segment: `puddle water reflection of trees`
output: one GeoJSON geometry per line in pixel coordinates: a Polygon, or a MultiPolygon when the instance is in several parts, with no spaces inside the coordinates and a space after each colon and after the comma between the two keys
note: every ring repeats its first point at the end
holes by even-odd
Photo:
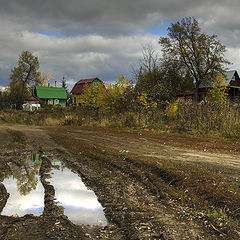
{"type": "Polygon", "coordinates": [[[94,192],[86,187],[79,176],[71,171],[70,169],[66,168],[62,162],[43,155],[42,157],[38,154],[33,156],[27,156],[24,160],[9,164],[12,174],[4,179],[3,184],[9,194],[9,197],[6,204],[1,213],[1,215],[5,215],[9,216],[14,215],[23,216],[26,214],[33,214],[38,216],[49,210],[44,205],[44,198],[49,197],[47,196],[49,187],[55,191],[50,192],[52,204],[53,205],[63,208],[64,213],[69,219],[71,221],[76,224],[103,225],[107,225],[107,221],[104,215],[103,209],[94,192]],[[44,173],[46,180],[40,179],[39,173],[41,167],[42,161],[48,161],[51,165],[51,169],[45,169],[44,173]]]}
{"type": "Polygon", "coordinates": [[[23,216],[26,214],[33,214],[37,216],[41,215],[44,205],[44,189],[40,182],[39,175],[40,163],[34,163],[31,159],[30,155],[23,160],[18,163],[9,164],[10,170],[11,168],[12,175],[5,178],[3,182],[2,182],[6,189],[9,194],[9,197],[5,206],[1,214],[10,216],[13,215],[23,216]]]}
{"type": "Polygon", "coordinates": [[[39,171],[41,165],[40,162],[37,163],[27,160],[23,162],[21,167],[14,166],[12,167],[11,168],[13,176],[13,178],[15,178],[17,182],[17,188],[19,192],[23,195],[26,195],[31,192],[31,191],[36,189],[38,181],[38,177],[39,171]]]}

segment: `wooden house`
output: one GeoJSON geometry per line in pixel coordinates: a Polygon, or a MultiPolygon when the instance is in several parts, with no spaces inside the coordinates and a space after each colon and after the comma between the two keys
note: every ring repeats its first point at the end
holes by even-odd
{"type": "MultiPolygon", "coordinates": [[[[225,76],[225,77],[223,81],[223,84],[226,84],[230,100],[233,101],[235,101],[240,100],[240,79],[238,74],[236,70],[230,70],[232,71],[228,71],[224,74],[225,76]]],[[[199,89],[199,96],[200,100],[202,100],[206,97],[208,89],[212,89],[214,81],[211,82],[206,84],[200,84],[199,89]]]]}
{"type": "Polygon", "coordinates": [[[97,78],[82,79],[77,82],[72,89],[70,93],[72,94],[72,98],[73,104],[78,105],[80,104],[80,98],[81,94],[84,92],[84,88],[87,84],[87,86],[92,86],[90,85],[96,84],[103,83],[100,79],[96,77],[97,78]]]}
{"type": "Polygon", "coordinates": [[[177,98],[178,100],[182,100],[186,101],[190,100],[190,101],[194,99],[194,92],[192,91],[181,91],[183,92],[178,92],[177,94],[177,98]]]}
{"type": "MultiPolygon", "coordinates": [[[[223,82],[223,84],[226,84],[230,100],[233,101],[240,101],[240,79],[238,74],[236,70],[231,70],[233,71],[228,71],[224,74],[225,76],[223,82]]],[[[206,98],[207,92],[213,87],[214,79],[212,82],[204,83],[200,84],[199,89],[199,101],[203,100],[206,98]]],[[[194,92],[192,91],[183,91],[185,92],[180,92],[177,94],[177,98],[179,99],[186,100],[193,100],[194,98],[194,92]]]]}
{"type": "Polygon", "coordinates": [[[32,96],[28,98],[25,102],[25,103],[34,104],[38,104],[39,102],[38,98],[32,96]]]}
{"type": "Polygon", "coordinates": [[[67,96],[67,92],[65,88],[61,87],[50,87],[36,86],[34,92],[34,97],[36,97],[42,102],[45,104],[50,105],[55,105],[66,106],[67,96]]]}

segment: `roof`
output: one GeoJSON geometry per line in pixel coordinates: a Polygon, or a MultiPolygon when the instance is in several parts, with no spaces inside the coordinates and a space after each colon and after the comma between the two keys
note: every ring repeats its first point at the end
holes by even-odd
{"type": "Polygon", "coordinates": [[[38,99],[32,96],[28,98],[27,101],[38,101],[38,99]]]}
{"type": "MultiPolygon", "coordinates": [[[[232,80],[233,80],[235,74],[238,74],[236,70],[230,70],[232,71],[228,71],[224,73],[225,77],[223,81],[223,84],[225,84],[229,85],[231,81],[232,80]]],[[[213,86],[214,81],[213,81],[209,83],[201,83],[199,87],[200,88],[208,88],[213,86]]]]}
{"type": "Polygon", "coordinates": [[[36,94],[38,98],[55,99],[67,99],[67,93],[65,88],[61,87],[48,87],[36,86],[36,94]]]}
{"type": "Polygon", "coordinates": [[[194,95],[194,92],[192,91],[181,91],[183,92],[179,92],[178,91],[177,96],[185,96],[194,95]]]}
{"type": "Polygon", "coordinates": [[[81,94],[83,91],[83,87],[84,89],[85,84],[89,85],[94,81],[98,81],[102,82],[99,78],[95,77],[97,78],[82,79],[80,80],[76,83],[71,91],[72,94],[81,94]]]}

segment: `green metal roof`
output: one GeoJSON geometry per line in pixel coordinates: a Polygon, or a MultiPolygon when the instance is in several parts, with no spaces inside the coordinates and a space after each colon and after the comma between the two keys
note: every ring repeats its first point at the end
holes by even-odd
{"type": "Polygon", "coordinates": [[[67,93],[65,89],[66,88],[60,87],[48,87],[36,86],[36,93],[38,98],[53,99],[67,99],[67,93]]]}

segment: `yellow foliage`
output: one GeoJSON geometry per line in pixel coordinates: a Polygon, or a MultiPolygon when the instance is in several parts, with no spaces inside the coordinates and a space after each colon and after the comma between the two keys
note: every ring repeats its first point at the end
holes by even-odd
{"type": "Polygon", "coordinates": [[[146,93],[142,92],[144,93],[140,94],[142,95],[138,97],[137,100],[139,103],[141,107],[147,111],[150,111],[157,108],[157,103],[153,101],[150,97],[148,97],[146,93]]]}
{"type": "Polygon", "coordinates": [[[224,82],[224,77],[225,76],[221,75],[219,76],[218,76],[213,84],[213,88],[208,92],[207,99],[209,102],[218,108],[220,107],[221,108],[224,106],[228,105],[229,103],[227,88],[227,84],[222,82],[224,82]]]}
{"type": "Polygon", "coordinates": [[[176,101],[172,103],[169,103],[169,104],[166,109],[166,114],[171,117],[175,117],[178,109],[178,102],[176,101]]]}
{"type": "Polygon", "coordinates": [[[105,83],[104,85],[99,83],[95,84],[88,85],[84,87],[84,93],[80,96],[79,101],[82,105],[83,106],[89,108],[97,108],[101,111],[103,112],[120,111],[124,108],[126,107],[127,95],[127,89],[132,86],[131,85],[130,81],[126,79],[122,74],[115,83],[105,83]]]}
{"type": "Polygon", "coordinates": [[[131,85],[130,80],[126,79],[122,74],[115,83],[111,83],[105,84],[105,88],[103,88],[99,91],[97,103],[102,112],[120,111],[120,113],[122,109],[126,107],[126,103],[128,99],[127,92],[128,88],[132,86],[131,85]]]}
{"type": "Polygon", "coordinates": [[[80,95],[77,99],[78,103],[82,104],[82,106],[88,109],[93,109],[97,108],[97,101],[99,90],[99,88],[101,84],[97,83],[92,83],[90,86],[87,84],[86,83],[83,89],[83,94],[80,95]]]}

